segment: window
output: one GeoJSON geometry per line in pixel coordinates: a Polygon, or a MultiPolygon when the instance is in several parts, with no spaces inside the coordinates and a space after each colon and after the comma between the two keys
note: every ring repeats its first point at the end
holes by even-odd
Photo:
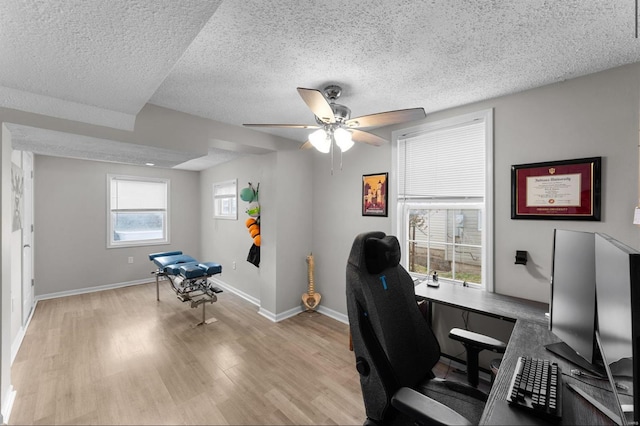
{"type": "Polygon", "coordinates": [[[163,179],[108,175],[109,204],[108,209],[108,248],[127,246],[134,246],[160,244],[169,243],[168,208],[169,180],[163,179]]]}
{"type": "Polygon", "coordinates": [[[488,110],[394,132],[394,160],[397,178],[397,234],[403,246],[403,264],[414,275],[431,275],[437,271],[439,278],[492,289],[492,268],[487,254],[492,252],[491,228],[492,216],[491,206],[492,134],[492,111],[488,110]]]}
{"type": "Polygon", "coordinates": [[[237,220],[237,179],[213,184],[213,204],[214,218],[221,219],[228,219],[237,220]]]}

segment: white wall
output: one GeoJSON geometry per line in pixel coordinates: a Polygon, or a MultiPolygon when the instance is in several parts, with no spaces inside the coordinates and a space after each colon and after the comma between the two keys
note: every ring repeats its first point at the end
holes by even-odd
{"type": "Polygon", "coordinates": [[[200,205],[199,176],[197,172],[173,170],[43,156],[37,155],[34,162],[35,262],[35,296],[39,297],[64,292],[72,292],[98,286],[107,286],[152,279],[150,272],[156,268],[147,258],[148,253],[178,249],[199,259],[201,232],[197,225],[200,221],[200,205]],[[137,176],[170,178],[170,221],[171,237],[170,244],[134,247],[107,248],[107,177],[108,173],[137,176]],[[134,264],[128,264],[128,257],[134,257],[134,264]]]}

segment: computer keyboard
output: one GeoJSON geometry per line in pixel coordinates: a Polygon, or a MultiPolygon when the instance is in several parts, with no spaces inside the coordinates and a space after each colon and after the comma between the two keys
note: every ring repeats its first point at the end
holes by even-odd
{"type": "Polygon", "coordinates": [[[560,420],[562,416],[562,376],[561,369],[557,363],[547,360],[528,357],[519,357],[509,389],[507,400],[511,406],[521,408],[537,416],[549,421],[555,422],[560,420]]]}

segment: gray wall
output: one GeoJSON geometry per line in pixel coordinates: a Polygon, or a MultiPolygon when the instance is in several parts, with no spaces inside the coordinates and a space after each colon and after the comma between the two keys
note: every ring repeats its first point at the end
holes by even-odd
{"type": "Polygon", "coordinates": [[[179,249],[196,257],[200,256],[200,231],[196,225],[200,220],[200,207],[199,174],[195,172],[132,166],[110,163],[59,158],[37,155],[35,159],[34,186],[35,208],[35,295],[40,296],[62,292],[70,292],[91,287],[132,282],[152,278],[150,272],[155,269],[147,257],[148,253],[179,249]],[[170,221],[171,237],[170,244],[138,247],[124,247],[107,249],[106,237],[107,203],[107,190],[106,177],[107,173],[138,176],[170,178],[170,221]],[[134,264],[128,264],[128,257],[134,257],[134,264]]]}
{"type": "Polygon", "coordinates": [[[300,308],[302,294],[307,288],[306,256],[311,250],[311,225],[313,216],[311,175],[313,167],[312,152],[304,150],[293,150],[264,155],[244,157],[202,172],[200,181],[203,209],[201,224],[203,239],[203,257],[223,264],[222,281],[241,294],[260,305],[260,312],[272,319],[279,319],[283,313],[300,308]],[[237,178],[239,190],[247,186],[249,181],[254,185],[260,184],[259,197],[261,208],[261,261],[259,269],[246,260],[252,241],[245,224],[247,203],[239,200],[237,221],[213,219],[211,193],[213,183],[237,178]],[[231,268],[235,261],[236,269],[231,268]]]}
{"type": "MultiPolygon", "coordinates": [[[[493,256],[495,263],[495,292],[548,302],[553,228],[561,228],[605,232],[634,247],[640,247],[637,227],[632,224],[633,210],[638,200],[638,142],[640,86],[640,65],[636,64],[466,106],[428,115],[424,122],[434,121],[468,112],[494,108],[494,213],[495,244],[493,256]],[[603,156],[602,193],[602,220],[598,222],[535,220],[511,220],[510,166],[517,164],[588,157],[603,156]],[[515,250],[528,250],[529,262],[526,267],[514,264],[515,250]]],[[[359,232],[373,229],[395,234],[395,224],[391,219],[362,217],[360,213],[360,183],[362,174],[391,171],[391,158],[389,145],[375,148],[358,144],[344,156],[344,169],[330,176],[328,156],[315,156],[314,195],[313,250],[317,257],[316,273],[319,286],[324,286],[323,304],[339,312],[346,312],[344,297],[344,268],[353,237],[359,232]]]]}
{"type": "MultiPolygon", "coordinates": [[[[264,279],[265,269],[256,267],[246,261],[247,255],[252,244],[252,240],[244,223],[249,216],[245,213],[248,204],[238,199],[238,220],[213,219],[212,194],[213,184],[232,179],[238,179],[238,190],[248,186],[248,182],[255,184],[260,183],[260,199],[269,198],[263,195],[273,186],[270,170],[274,168],[276,163],[276,153],[260,156],[248,156],[223,164],[200,173],[200,191],[202,202],[202,212],[200,226],[202,238],[202,258],[222,264],[222,273],[219,277],[223,282],[231,286],[240,293],[256,303],[261,300],[261,290],[270,279],[264,279]],[[236,267],[235,271],[232,266],[235,261],[236,267]]],[[[268,239],[263,235],[270,228],[263,223],[261,227],[262,240],[268,239]]],[[[263,216],[262,221],[268,221],[268,216],[263,216]]],[[[268,206],[263,210],[268,211],[268,206]]]]}
{"type": "MultiPolygon", "coordinates": [[[[638,134],[640,87],[640,63],[536,89],[428,115],[427,122],[487,108],[494,108],[494,170],[495,290],[502,293],[548,302],[552,231],[555,227],[606,232],[632,246],[638,247],[638,229],[631,223],[633,207],[638,203],[638,134]],[[603,156],[603,207],[602,222],[510,220],[510,166],[515,164],[586,157],[603,156]],[[528,250],[530,260],[528,266],[514,265],[515,250],[528,250]]],[[[351,243],[359,232],[374,230],[396,233],[393,210],[388,218],[361,217],[361,175],[391,171],[391,147],[387,145],[377,148],[358,144],[343,157],[343,171],[337,154],[332,175],[330,157],[313,151],[290,150],[242,158],[200,173],[178,172],[172,179],[172,244],[155,249],[177,248],[223,264],[222,280],[255,302],[273,319],[300,306],[299,297],[307,287],[305,256],[310,251],[314,253],[316,290],[323,294],[321,308],[339,318],[346,319],[345,286],[345,266],[351,243]],[[259,270],[245,261],[251,242],[244,224],[244,210],[241,202],[238,222],[211,219],[211,183],[237,177],[241,189],[248,181],[261,183],[262,225],[262,262],[259,270]]],[[[106,250],[105,238],[105,173],[138,174],[126,166],[40,157],[36,161],[36,243],[35,261],[36,295],[145,279],[150,271],[146,248],[106,250]],[[128,255],[136,258],[133,266],[126,263],[128,255]],[[86,231],[70,237],[79,226],[86,231]]],[[[0,108],[2,121],[174,148],[190,142],[179,129],[193,125],[198,130],[187,133],[197,142],[188,149],[201,152],[219,141],[253,139],[253,133],[209,122],[151,106],[143,108],[134,133],[115,131],[0,108]]],[[[480,317],[472,321],[475,329],[494,328],[480,317]]],[[[285,140],[265,140],[269,149],[288,145],[285,140]]],[[[175,172],[135,167],[135,171],[165,174],[175,172]]],[[[387,137],[401,125],[380,132],[387,137]]],[[[442,316],[455,323],[459,314],[442,316]]],[[[456,348],[446,351],[455,355],[456,348]]]]}
{"type": "Polygon", "coordinates": [[[329,156],[316,153],[313,183],[313,208],[314,212],[313,231],[313,250],[316,262],[316,286],[323,296],[322,302],[325,307],[342,314],[346,317],[345,280],[347,260],[354,237],[362,232],[376,230],[391,233],[391,217],[378,217],[362,216],[362,175],[386,172],[390,171],[391,145],[376,147],[363,144],[355,144],[352,149],[343,155],[343,167],[340,171],[339,154],[334,160],[334,172],[331,176],[331,161],[329,156]]]}
{"type": "Polygon", "coordinates": [[[553,230],[557,228],[605,232],[636,248],[640,247],[638,228],[632,224],[633,211],[638,201],[638,142],[640,90],[640,65],[636,64],[555,84],[521,93],[434,115],[433,119],[477,108],[494,108],[494,162],[495,292],[548,302],[553,230]],[[602,184],[602,218],[601,222],[532,220],[510,220],[511,197],[510,166],[516,164],[589,157],[603,157],[602,184]],[[514,264],[515,250],[528,250],[529,261],[526,267],[514,264]]]}
{"type": "MultiPolygon", "coordinates": [[[[632,65],[524,92],[432,114],[424,122],[432,121],[476,110],[494,108],[495,248],[495,288],[497,292],[547,302],[551,261],[551,240],[554,227],[603,231],[633,246],[638,246],[638,231],[631,223],[632,211],[638,200],[638,110],[640,65],[632,65]],[[514,164],[585,157],[603,156],[603,220],[598,222],[510,220],[510,166],[514,164]],[[530,260],[528,266],[514,265],[515,250],[528,250],[530,260]]],[[[339,156],[335,157],[333,176],[329,156],[310,151],[293,150],[245,157],[202,172],[199,179],[195,173],[179,194],[191,206],[196,198],[202,205],[202,215],[183,222],[173,219],[172,245],[223,264],[222,280],[261,305],[266,311],[276,315],[293,308],[306,288],[306,266],[304,259],[308,251],[314,253],[316,290],[323,294],[322,306],[340,315],[346,315],[344,268],[353,237],[362,231],[379,230],[396,233],[392,209],[388,218],[361,216],[361,178],[363,174],[391,171],[391,149],[389,144],[377,148],[357,143],[343,158],[342,171],[339,156]],[[213,220],[211,212],[211,183],[237,177],[241,189],[248,181],[261,183],[262,225],[262,262],[259,270],[245,261],[251,241],[244,225],[244,206],[240,203],[238,221],[213,220]],[[201,225],[180,231],[174,227],[180,223],[201,225]]],[[[144,278],[149,268],[142,259],[147,249],[104,249],[104,194],[86,190],[89,181],[104,191],[102,167],[120,167],[90,162],[83,168],[75,161],[40,157],[36,164],[36,266],[37,294],[87,287],[86,279],[75,283],[59,262],[78,259],[77,269],[91,277],[94,286],[144,278]],[[64,211],[64,206],[72,206],[86,218],[99,218],[97,227],[82,219],[91,236],[84,234],[65,244],[63,234],[70,232],[54,225],[64,211]],[[106,260],[114,275],[94,274],[95,268],[106,260]],[[133,266],[126,264],[126,258],[131,255],[137,259],[133,266]],[[93,208],[96,214],[87,215],[85,210],[93,208]],[[97,249],[83,250],[84,244],[97,249]]],[[[193,215],[195,209],[177,209],[176,214],[193,215]]],[[[381,134],[389,137],[395,127],[381,134]]],[[[172,189],[183,186],[172,181],[172,189]]],[[[174,197],[173,205],[184,205],[174,197]]]]}
{"type": "MultiPolygon", "coordinates": [[[[494,108],[494,252],[489,255],[495,261],[494,278],[496,292],[548,303],[553,229],[558,228],[605,232],[636,248],[640,248],[638,229],[632,222],[633,210],[638,202],[638,144],[640,85],[640,64],[635,64],[531,90],[429,115],[424,123],[487,108],[494,108]],[[596,222],[534,220],[511,220],[510,167],[515,164],[579,158],[603,156],[602,185],[602,221],[596,222]],[[528,250],[530,260],[526,266],[514,264],[515,250],[528,250]]],[[[360,213],[360,183],[362,174],[391,171],[390,146],[374,147],[357,145],[344,156],[344,170],[330,175],[328,156],[315,155],[313,251],[316,256],[316,279],[325,307],[345,314],[345,264],[353,238],[359,232],[373,229],[395,234],[395,219],[362,217],[360,213]]],[[[450,327],[463,325],[461,311],[440,307],[436,332],[446,354],[455,355],[462,353],[462,347],[446,338],[450,327]]],[[[508,341],[511,328],[508,324],[471,314],[470,325],[473,329],[508,341]]],[[[487,366],[489,354],[483,354],[482,365],[487,366]]],[[[401,125],[388,130],[387,137],[401,125]]],[[[396,190],[391,182],[390,191],[396,190]]]]}

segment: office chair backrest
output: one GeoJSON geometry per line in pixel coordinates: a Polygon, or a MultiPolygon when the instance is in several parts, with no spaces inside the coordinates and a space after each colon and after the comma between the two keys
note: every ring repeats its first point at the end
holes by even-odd
{"type": "Polygon", "coordinates": [[[420,312],[415,299],[414,282],[407,272],[400,264],[400,248],[398,240],[381,232],[371,232],[358,235],[354,241],[348,261],[346,279],[347,308],[357,367],[360,374],[363,396],[368,419],[383,420],[392,395],[399,387],[406,386],[411,387],[433,375],[431,371],[440,356],[440,347],[430,328],[420,312]]]}

